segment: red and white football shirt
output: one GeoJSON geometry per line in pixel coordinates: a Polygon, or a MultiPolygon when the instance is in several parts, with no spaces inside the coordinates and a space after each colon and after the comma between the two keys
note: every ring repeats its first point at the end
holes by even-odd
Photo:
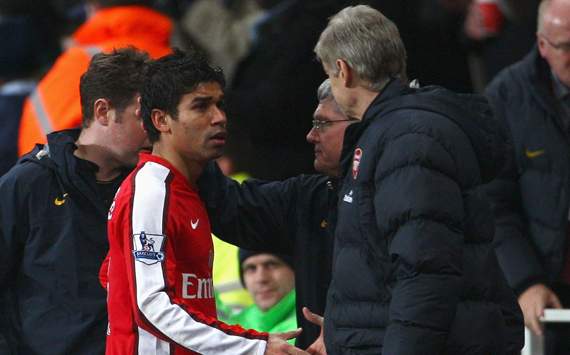
{"type": "Polygon", "coordinates": [[[224,324],[217,320],[212,279],[213,248],[209,220],[202,202],[197,193],[188,183],[185,177],[164,159],[143,152],[137,167],[122,184],[109,211],[108,231],[110,244],[108,272],[108,300],[109,328],[106,351],[107,355],[158,354],[263,354],[266,346],[267,334],[224,324]]]}

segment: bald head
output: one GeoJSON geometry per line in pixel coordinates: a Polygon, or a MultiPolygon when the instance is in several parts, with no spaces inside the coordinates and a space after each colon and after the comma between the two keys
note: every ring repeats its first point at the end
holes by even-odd
{"type": "Polygon", "coordinates": [[[570,0],[544,0],[539,4],[537,23],[537,32],[542,33],[550,27],[555,26],[566,27],[570,26],[570,19],[568,15],[570,11],[570,0]]]}
{"type": "Polygon", "coordinates": [[[563,84],[570,87],[570,0],[543,0],[539,8],[537,39],[540,55],[547,61],[554,76],[563,84]]]}

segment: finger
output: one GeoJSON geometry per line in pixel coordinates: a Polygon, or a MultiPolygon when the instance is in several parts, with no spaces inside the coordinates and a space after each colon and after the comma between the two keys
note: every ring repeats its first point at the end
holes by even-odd
{"type": "Polygon", "coordinates": [[[286,348],[282,348],[286,354],[295,355],[311,355],[305,351],[304,351],[289,344],[285,344],[288,346],[286,348]]]}
{"type": "Polygon", "coordinates": [[[540,336],[542,335],[542,328],[538,316],[531,316],[528,323],[529,323],[529,327],[530,329],[535,335],[540,336]]]}
{"type": "Polygon", "coordinates": [[[551,306],[554,308],[561,309],[562,307],[561,303],[558,297],[553,293],[552,292],[549,304],[551,306]]]}
{"type": "Polygon", "coordinates": [[[324,318],[323,317],[312,312],[306,307],[303,307],[302,310],[304,317],[310,322],[319,326],[322,326],[324,321],[323,322],[324,318]]]}
{"type": "Polygon", "coordinates": [[[286,340],[292,339],[297,337],[301,334],[302,330],[302,328],[297,328],[296,330],[280,333],[274,333],[273,335],[281,339],[286,340]]]}

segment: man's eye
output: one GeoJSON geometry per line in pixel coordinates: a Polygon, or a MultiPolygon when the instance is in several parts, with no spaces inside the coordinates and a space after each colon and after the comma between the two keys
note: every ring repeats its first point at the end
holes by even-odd
{"type": "Polygon", "coordinates": [[[205,104],[197,104],[193,106],[193,109],[199,111],[205,111],[207,110],[209,105],[204,103],[205,104]]]}

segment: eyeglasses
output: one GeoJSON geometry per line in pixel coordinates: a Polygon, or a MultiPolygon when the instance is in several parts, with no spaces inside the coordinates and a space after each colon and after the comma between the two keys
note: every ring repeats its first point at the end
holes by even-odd
{"type": "Polygon", "coordinates": [[[550,41],[548,38],[543,35],[540,35],[550,46],[557,50],[559,50],[563,52],[570,52],[570,42],[555,43],[550,41]]]}
{"type": "Polygon", "coordinates": [[[326,120],[318,120],[316,119],[312,121],[312,125],[313,129],[320,131],[322,131],[334,123],[343,122],[356,121],[356,119],[352,119],[332,120],[334,121],[326,120]]]}

